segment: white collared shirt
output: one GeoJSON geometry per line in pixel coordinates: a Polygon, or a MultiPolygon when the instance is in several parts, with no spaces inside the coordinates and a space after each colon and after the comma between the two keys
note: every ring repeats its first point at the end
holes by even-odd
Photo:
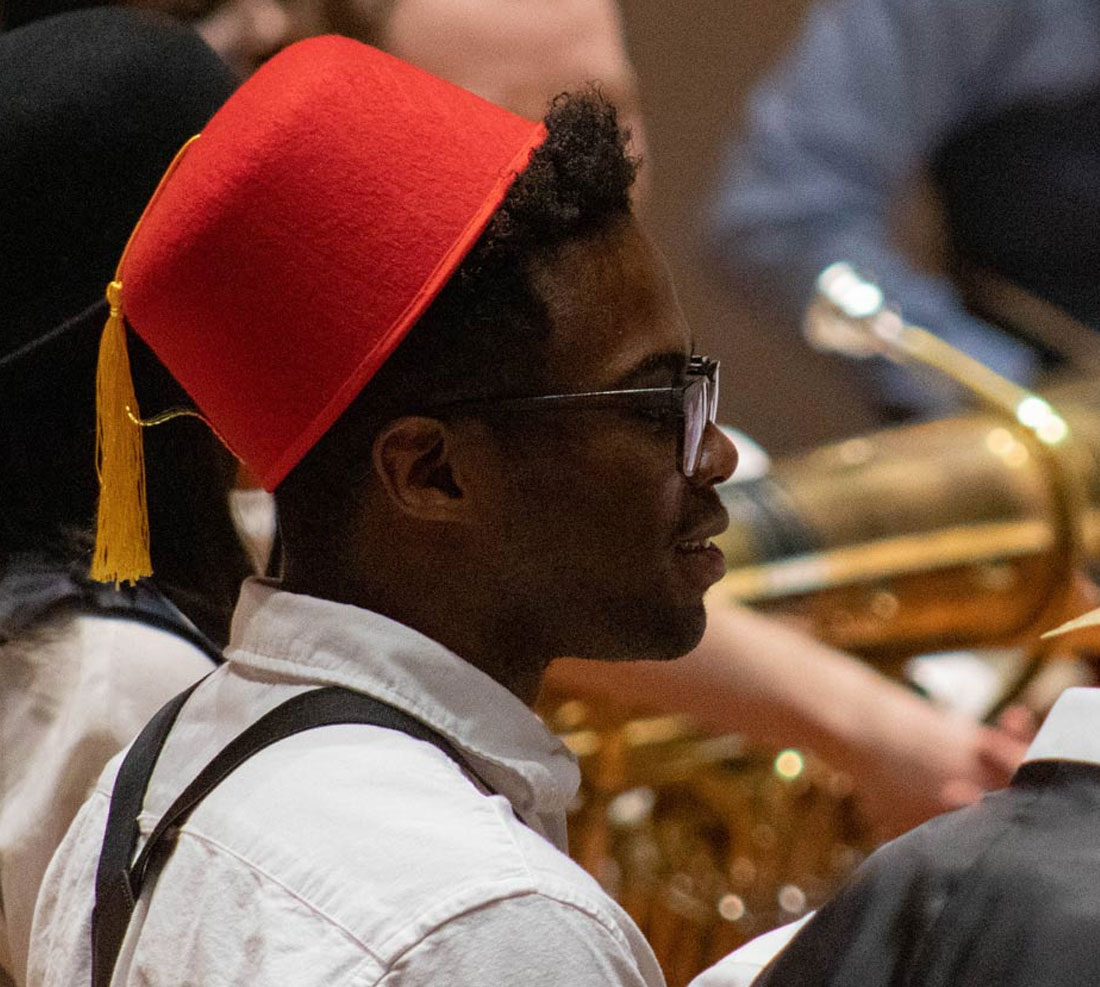
{"type": "MultiPolygon", "coordinates": [[[[433,746],[393,731],[362,725],[329,726],[296,735],[262,751],[235,772],[193,812],[151,893],[147,885],[133,917],[112,984],[158,985],[469,984],[662,985],[654,956],[634,923],[565,852],[565,811],[580,782],[571,754],[515,695],[438,644],[387,618],[345,605],[289,594],[257,580],[248,581],[235,614],[227,664],[201,685],[184,708],[157,764],[139,822],[143,838],[186,784],[226,743],[267,711],[297,693],[321,685],[341,685],[372,694],[419,718],[449,739],[497,794],[484,794],[458,765],[433,746]]],[[[89,982],[89,934],[94,875],[117,759],[107,769],[50,866],[36,911],[29,983],[56,987],[89,982]]]]}
{"type": "MultiPolygon", "coordinates": [[[[1064,691],[1049,712],[1024,758],[1023,763],[1045,760],[1058,760],[1100,764],[1100,733],[1095,726],[1100,720],[1100,688],[1073,687],[1064,691]]],[[[749,987],[759,974],[788,943],[814,913],[810,913],[797,921],[770,931],[739,948],[692,981],[689,987],[749,987]]]]}

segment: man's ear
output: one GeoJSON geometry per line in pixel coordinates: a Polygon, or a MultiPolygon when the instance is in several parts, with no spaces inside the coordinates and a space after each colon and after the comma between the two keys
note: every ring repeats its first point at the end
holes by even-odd
{"type": "Polygon", "coordinates": [[[376,436],[372,448],[373,463],[379,482],[396,509],[413,518],[424,521],[464,521],[472,516],[471,492],[463,481],[463,471],[456,453],[460,443],[454,430],[446,422],[423,416],[405,416],[387,423],[376,436]]]}

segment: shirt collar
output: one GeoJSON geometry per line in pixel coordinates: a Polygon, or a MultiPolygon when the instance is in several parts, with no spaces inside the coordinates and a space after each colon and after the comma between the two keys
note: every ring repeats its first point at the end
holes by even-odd
{"type": "Polygon", "coordinates": [[[1073,687],[1065,690],[1056,701],[1030,747],[1024,760],[1025,763],[1042,760],[1064,760],[1100,764],[1100,733],[1095,725],[1100,721],[1100,688],[1073,687]]]}
{"type": "Polygon", "coordinates": [[[433,640],[385,616],[353,606],[286,592],[265,580],[249,579],[244,583],[234,616],[226,657],[231,664],[261,669],[295,681],[344,686],[382,699],[434,728],[470,757],[472,768],[529,823],[540,822],[537,828],[557,843],[564,839],[564,812],[578,790],[580,777],[575,758],[522,701],[496,681],[433,640]]]}

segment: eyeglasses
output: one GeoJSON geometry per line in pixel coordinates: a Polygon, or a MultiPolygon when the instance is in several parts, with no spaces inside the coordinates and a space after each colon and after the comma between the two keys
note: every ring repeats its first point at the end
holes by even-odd
{"type": "Polygon", "coordinates": [[[719,381],[719,360],[693,355],[690,359],[684,383],[663,387],[633,388],[507,398],[480,398],[464,399],[422,409],[431,412],[486,406],[498,411],[525,413],[574,407],[587,408],[622,407],[641,410],[661,411],[681,419],[680,468],[684,476],[693,477],[697,469],[707,424],[716,421],[719,381]]]}

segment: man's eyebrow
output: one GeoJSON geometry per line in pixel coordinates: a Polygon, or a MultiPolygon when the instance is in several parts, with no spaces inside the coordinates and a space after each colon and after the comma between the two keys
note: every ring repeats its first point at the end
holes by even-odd
{"type": "Polygon", "coordinates": [[[682,350],[655,353],[646,357],[618,380],[616,386],[627,387],[643,382],[647,382],[660,375],[664,375],[676,379],[686,372],[690,357],[682,350]]]}

